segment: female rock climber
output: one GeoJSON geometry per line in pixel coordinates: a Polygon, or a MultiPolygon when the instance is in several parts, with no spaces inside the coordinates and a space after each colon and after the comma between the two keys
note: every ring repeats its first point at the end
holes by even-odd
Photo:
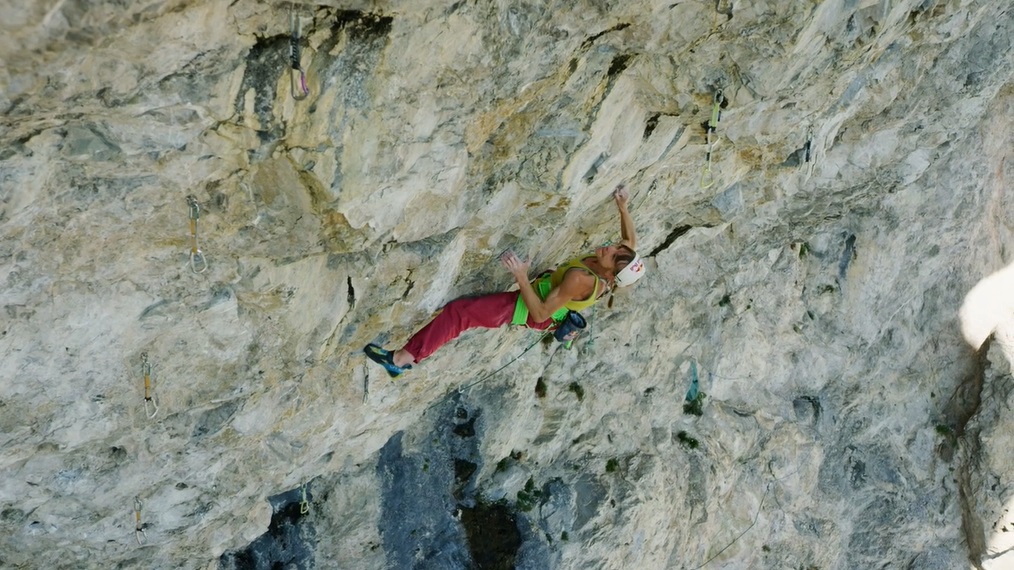
{"type": "Polygon", "coordinates": [[[630,286],[645,274],[645,265],[636,252],[636,236],[631,216],[627,208],[629,192],[621,185],[612,193],[620,215],[621,241],[617,244],[600,247],[591,254],[573,259],[529,282],[530,260],[522,260],[512,251],[505,252],[500,258],[501,262],[513,275],[519,287],[518,291],[459,298],[445,305],[431,321],[419,331],[399,350],[389,351],[375,344],[368,344],[363,350],[371,360],[383,366],[392,378],[400,375],[466,330],[473,328],[498,328],[508,323],[523,325],[543,331],[566,318],[568,310],[577,311],[588,307],[615,286],[622,287],[630,286]]]}

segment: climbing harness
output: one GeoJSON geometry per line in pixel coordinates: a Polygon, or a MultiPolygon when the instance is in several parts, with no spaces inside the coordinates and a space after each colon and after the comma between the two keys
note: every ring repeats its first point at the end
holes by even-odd
{"type": "Polygon", "coordinates": [[[721,118],[721,110],[722,106],[726,101],[722,89],[717,89],[714,94],[711,116],[706,127],[706,135],[707,145],[706,164],[703,170],[700,184],[702,189],[706,189],[713,185],[715,181],[712,169],[712,156],[714,148],[714,143],[712,136],[716,133],[718,124],[721,118]]]}
{"type": "Polygon", "coordinates": [[[190,266],[193,272],[199,274],[204,272],[208,267],[206,259],[198,245],[197,230],[197,226],[200,215],[200,207],[196,199],[193,195],[188,195],[186,199],[189,206],[190,229],[191,239],[190,266]]]}
{"type": "Polygon", "coordinates": [[[141,523],[141,517],[142,503],[139,498],[140,497],[135,496],[134,506],[135,514],[135,538],[138,544],[138,545],[142,545],[148,542],[145,530],[147,525],[141,523]],[[142,542],[142,536],[144,540],[142,542]]]}
{"type": "Polygon", "coordinates": [[[141,368],[144,381],[144,406],[146,414],[150,419],[155,417],[158,411],[158,407],[152,395],[151,370],[151,365],[148,360],[148,356],[146,352],[141,352],[141,368]],[[149,412],[149,406],[153,409],[149,412]]]}
{"type": "Polygon", "coordinates": [[[301,494],[300,509],[300,514],[303,515],[308,514],[310,510],[309,503],[307,498],[306,485],[307,484],[303,483],[300,490],[301,494]]]}
{"type": "Polygon", "coordinates": [[[292,97],[296,100],[304,100],[309,94],[309,89],[306,80],[306,76],[301,67],[301,49],[300,45],[301,37],[301,22],[299,17],[294,12],[290,12],[290,27],[291,31],[290,46],[290,57],[291,63],[290,78],[290,82],[292,97]]]}

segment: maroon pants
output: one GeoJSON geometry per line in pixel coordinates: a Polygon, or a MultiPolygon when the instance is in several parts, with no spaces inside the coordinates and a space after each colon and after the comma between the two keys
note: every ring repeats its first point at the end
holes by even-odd
{"type": "MultiPolygon", "coordinates": [[[[473,328],[498,328],[511,322],[519,293],[515,291],[470,297],[463,297],[450,302],[424,327],[415,334],[403,348],[413,356],[416,363],[420,362],[445,344],[458,336],[466,330],[473,328]]],[[[529,315],[527,327],[544,331],[553,324],[552,319],[536,324],[529,315]]]]}

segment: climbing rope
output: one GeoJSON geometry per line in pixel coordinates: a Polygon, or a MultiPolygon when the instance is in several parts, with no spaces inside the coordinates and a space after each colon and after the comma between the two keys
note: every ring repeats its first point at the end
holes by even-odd
{"type": "Polygon", "coordinates": [[[290,82],[292,97],[296,100],[304,100],[309,94],[309,89],[306,80],[306,76],[301,67],[301,48],[300,44],[301,38],[301,22],[299,17],[293,10],[290,14],[290,27],[291,31],[290,44],[290,57],[291,63],[290,78],[290,82]]]}
{"type": "Polygon", "coordinates": [[[158,412],[158,407],[152,395],[151,370],[151,365],[148,360],[148,354],[145,352],[141,352],[141,368],[144,381],[144,406],[146,415],[152,420],[158,412]],[[149,407],[154,408],[149,412],[149,407]]]}
{"type": "Polygon", "coordinates": [[[712,158],[714,146],[713,134],[717,140],[716,130],[721,117],[721,106],[726,102],[722,89],[717,89],[714,94],[711,116],[706,127],[706,138],[707,144],[706,163],[703,170],[700,184],[702,189],[710,188],[714,183],[715,179],[712,170],[712,158]]]}
{"type": "Polygon", "coordinates": [[[734,544],[751,529],[754,527],[758,519],[767,495],[770,490],[770,483],[769,483],[763,495],[754,518],[750,524],[728,544],[704,562],[692,570],[699,570],[707,565],[714,560],[734,544]]]}
{"type": "MultiPolygon", "coordinates": [[[[542,334],[520,353],[505,364],[497,369],[468,384],[461,386],[451,391],[460,394],[474,386],[484,381],[508,367],[523,356],[537,344],[555,331],[551,329],[542,334]]],[[[423,413],[427,413],[436,406],[444,401],[444,400],[449,393],[443,397],[430,403],[423,413]]]]}
{"type": "Polygon", "coordinates": [[[191,239],[190,266],[193,272],[199,274],[204,272],[208,267],[206,259],[198,245],[197,230],[197,226],[200,215],[200,206],[193,195],[188,195],[186,199],[189,206],[189,214],[191,239]]]}
{"type": "Polygon", "coordinates": [[[145,530],[146,525],[141,523],[141,517],[142,503],[139,497],[135,496],[134,504],[135,518],[135,539],[140,546],[148,542],[145,530]]]}
{"type": "Polygon", "coordinates": [[[482,382],[503,370],[512,364],[523,356],[537,344],[550,335],[553,334],[553,330],[549,330],[540,335],[539,337],[520,353],[501,367],[466,385],[458,389],[460,393],[482,382]]]}

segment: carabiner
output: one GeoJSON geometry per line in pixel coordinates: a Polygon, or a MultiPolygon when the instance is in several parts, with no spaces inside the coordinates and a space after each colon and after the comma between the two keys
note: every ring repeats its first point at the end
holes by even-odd
{"type": "Polygon", "coordinates": [[[197,226],[200,215],[200,207],[196,199],[193,195],[188,195],[186,198],[189,208],[190,230],[192,241],[190,255],[190,266],[193,272],[199,274],[204,272],[208,268],[208,264],[203,253],[198,245],[197,232],[197,226]]]}
{"type": "Polygon", "coordinates": [[[194,248],[190,254],[190,264],[191,268],[194,273],[200,274],[207,270],[208,264],[202,250],[194,248]]]}
{"type": "Polygon", "coordinates": [[[711,133],[710,129],[707,133],[707,141],[708,149],[706,155],[706,164],[702,171],[700,186],[702,189],[706,189],[710,187],[714,184],[715,180],[712,170],[712,152],[711,133]]]}
{"type": "Polygon", "coordinates": [[[290,77],[290,84],[292,96],[296,101],[305,99],[309,94],[309,89],[307,83],[305,74],[301,67],[301,51],[300,47],[301,33],[301,23],[299,18],[294,12],[290,12],[290,28],[291,32],[290,43],[290,60],[291,64],[290,77]]]}
{"type": "Polygon", "coordinates": [[[135,496],[134,511],[135,509],[135,539],[140,546],[148,542],[145,530],[146,525],[141,523],[141,516],[142,504],[138,496],[135,496]],[[142,542],[142,536],[144,539],[142,542]]]}
{"type": "Polygon", "coordinates": [[[200,217],[200,208],[199,204],[196,199],[193,195],[188,195],[186,198],[189,208],[189,216],[192,221],[196,222],[200,217]]]}
{"type": "Polygon", "coordinates": [[[151,365],[148,360],[148,356],[146,352],[141,353],[142,368],[142,372],[144,380],[144,404],[145,412],[149,419],[153,419],[158,411],[158,406],[152,395],[151,370],[151,365]],[[149,405],[154,409],[149,412],[149,405]]]}
{"type": "Polygon", "coordinates": [[[709,127],[712,132],[716,130],[721,117],[721,106],[725,101],[724,93],[722,89],[717,89],[713,97],[712,113],[709,122],[709,127]]]}
{"type": "Polygon", "coordinates": [[[309,89],[307,85],[305,73],[300,69],[295,67],[290,70],[290,85],[293,99],[300,101],[305,99],[309,94],[309,89]]]}

